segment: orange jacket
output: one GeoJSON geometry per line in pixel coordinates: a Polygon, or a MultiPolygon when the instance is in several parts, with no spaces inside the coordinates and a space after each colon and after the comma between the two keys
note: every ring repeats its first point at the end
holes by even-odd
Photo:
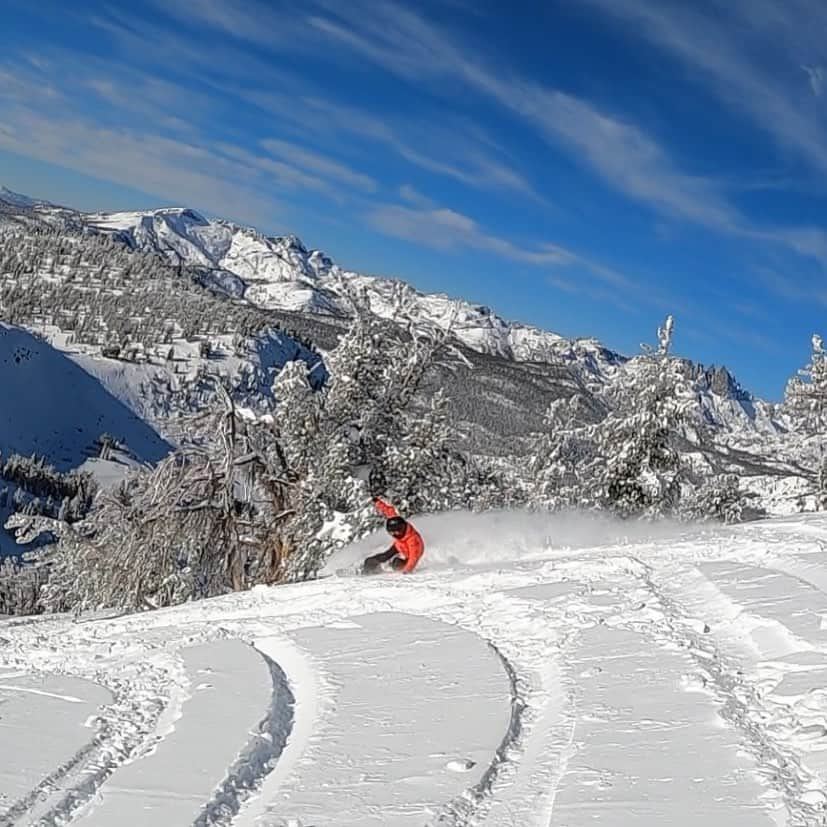
{"type": "MultiPolygon", "coordinates": [[[[394,538],[393,546],[399,556],[405,560],[405,566],[401,569],[402,573],[410,573],[416,566],[424,551],[424,541],[416,529],[408,521],[404,535],[399,538],[394,538]]],[[[401,516],[393,505],[377,497],[374,502],[376,508],[385,518],[397,517],[401,516]]]]}

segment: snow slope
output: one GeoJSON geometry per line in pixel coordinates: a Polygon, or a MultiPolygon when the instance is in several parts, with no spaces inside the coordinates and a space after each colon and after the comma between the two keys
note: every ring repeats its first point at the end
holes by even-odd
{"type": "MultiPolygon", "coordinates": [[[[251,825],[443,825],[656,827],[822,825],[827,817],[827,569],[827,518],[810,516],[723,528],[596,523],[591,517],[494,513],[477,516],[454,514],[417,519],[429,545],[422,567],[413,575],[327,576],[315,582],[248,592],[142,615],[16,619],[0,623],[0,732],[0,821],[5,824],[251,825]],[[35,755],[27,746],[43,736],[49,748],[35,755]]],[[[329,570],[341,569],[387,541],[379,534],[333,556],[329,570]]]]}
{"type": "MultiPolygon", "coordinates": [[[[130,464],[137,462],[157,462],[172,449],[168,442],[134,410],[107,385],[106,378],[101,376],[107,360],[84,364],[83,356],[74,358],[25,330],[0,323],[0,464],[12,454],[42,457],[59,471],[79,469],[91,472],[100,485],[108,486],[123,478],[130,464]],[[124,446],[110,461],[95,459],[99,450],[95,442],[102,434],[109,434],[124,446]]],[[[0,492],[4,492],[4,499],[0,504],[0,557],[19,554],[21,549],[3,526],[14,510],[13,497],[15,486],[0,476],[0,492]]]]}
{"type": "Polygon", "coordinates": [[[156,462],[168,453],[170,447],[151,427],[104,387],[102,383],[65,354],[25,330],[0,323],[0,383],[4,399],[0,407],[0,453],[6,456],[14,452],[27,456],[35,453],[46,458],[59,470],[69,470],[82,464],[94,451],[94,441],[105,432],[123,442],[139,461],[156,462]]]}

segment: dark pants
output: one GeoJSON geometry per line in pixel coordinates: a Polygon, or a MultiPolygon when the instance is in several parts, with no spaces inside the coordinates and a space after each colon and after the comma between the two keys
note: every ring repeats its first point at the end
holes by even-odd
{"type": "Polygon", "coordinates": [[[391,567],[395,570],[401,569],[405,564],[405,560],[398,556],[395,548],[392,547],[386,551],[376,554],[365,559],[362,570],[366,573],[372,573],[377,571],[382,563],[390,561],[391,567]]]}

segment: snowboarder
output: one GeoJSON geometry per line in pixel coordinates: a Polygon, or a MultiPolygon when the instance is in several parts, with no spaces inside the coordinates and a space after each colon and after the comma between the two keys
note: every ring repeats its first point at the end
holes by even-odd
{"type": "Polygon", "coordinates": [[[387,551],[368,557],[363,563],[363,573],[371,573],[376,572],[382,563],[389,562],[393,569],[402,573],[409,573],[413,571],[422,555],[424,550],[424,542],[418,531],[400,515],[395,507],[380,497],[374,497],[373,501],[376,508],[386,519],[386,530],[394,538],[393,543],[387,551]]]}

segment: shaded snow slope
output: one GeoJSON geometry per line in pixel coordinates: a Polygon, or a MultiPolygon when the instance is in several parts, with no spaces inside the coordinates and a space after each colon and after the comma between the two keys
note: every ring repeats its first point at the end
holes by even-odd
{"type": "MultiPolygon", "coordinates": [[[[0,772],[0,822],[78,823],[119,797],[133,805],[123,824],[151,804],[154,823],[253,825],[395,824],[520,827],[756,825],[820,826],[827,817],[827,639],[820,620],[827,612],[827,517],[774,520],[727,529],[665,529],[660,535],[647,526],[502,513],[478,517],[452,514],[418,520],[428,545],[422,568],[412,575],[330,576],[318,581],[243,593],[147,614],[81,619],[49,617],[0,622],[0,695],[12,684],[51,693],[49,704],[84,702],[96,709],[84,753],[84,734],[43,721],[62,745],[22,780],[0,772]],[[77,756],[70,769],[55,768],[51,782],[36,778],[63,755],[77,756]],[[154,778],[153,784],[121,784],[126,776],[154,778]],[[173,754],[180,771],[157,772],[173,754]]],[[[13,714],[38,714],[47,696],[20,693],[13,714]]],[[[12,756],[29,730],[4,729],[5,752],[12,756]]],[[[339,562],[355,555],[343,549],[339,562]]]]}
{"type": "Polygon", "coordinates": [[[36,454],[43,456],[60,471],[78,467],[94,452],[94,441],[105,432],[123,442],[139,461],[156,462],[168,452],[169,446],[152,428],[105,388],[98,379],[89,374],[67,356],[24,330],[0,324],[0,386],[3,390],[3,401],[0,407],[0,452],[5,455],[15,452],[25,455],[36,454]]]}

